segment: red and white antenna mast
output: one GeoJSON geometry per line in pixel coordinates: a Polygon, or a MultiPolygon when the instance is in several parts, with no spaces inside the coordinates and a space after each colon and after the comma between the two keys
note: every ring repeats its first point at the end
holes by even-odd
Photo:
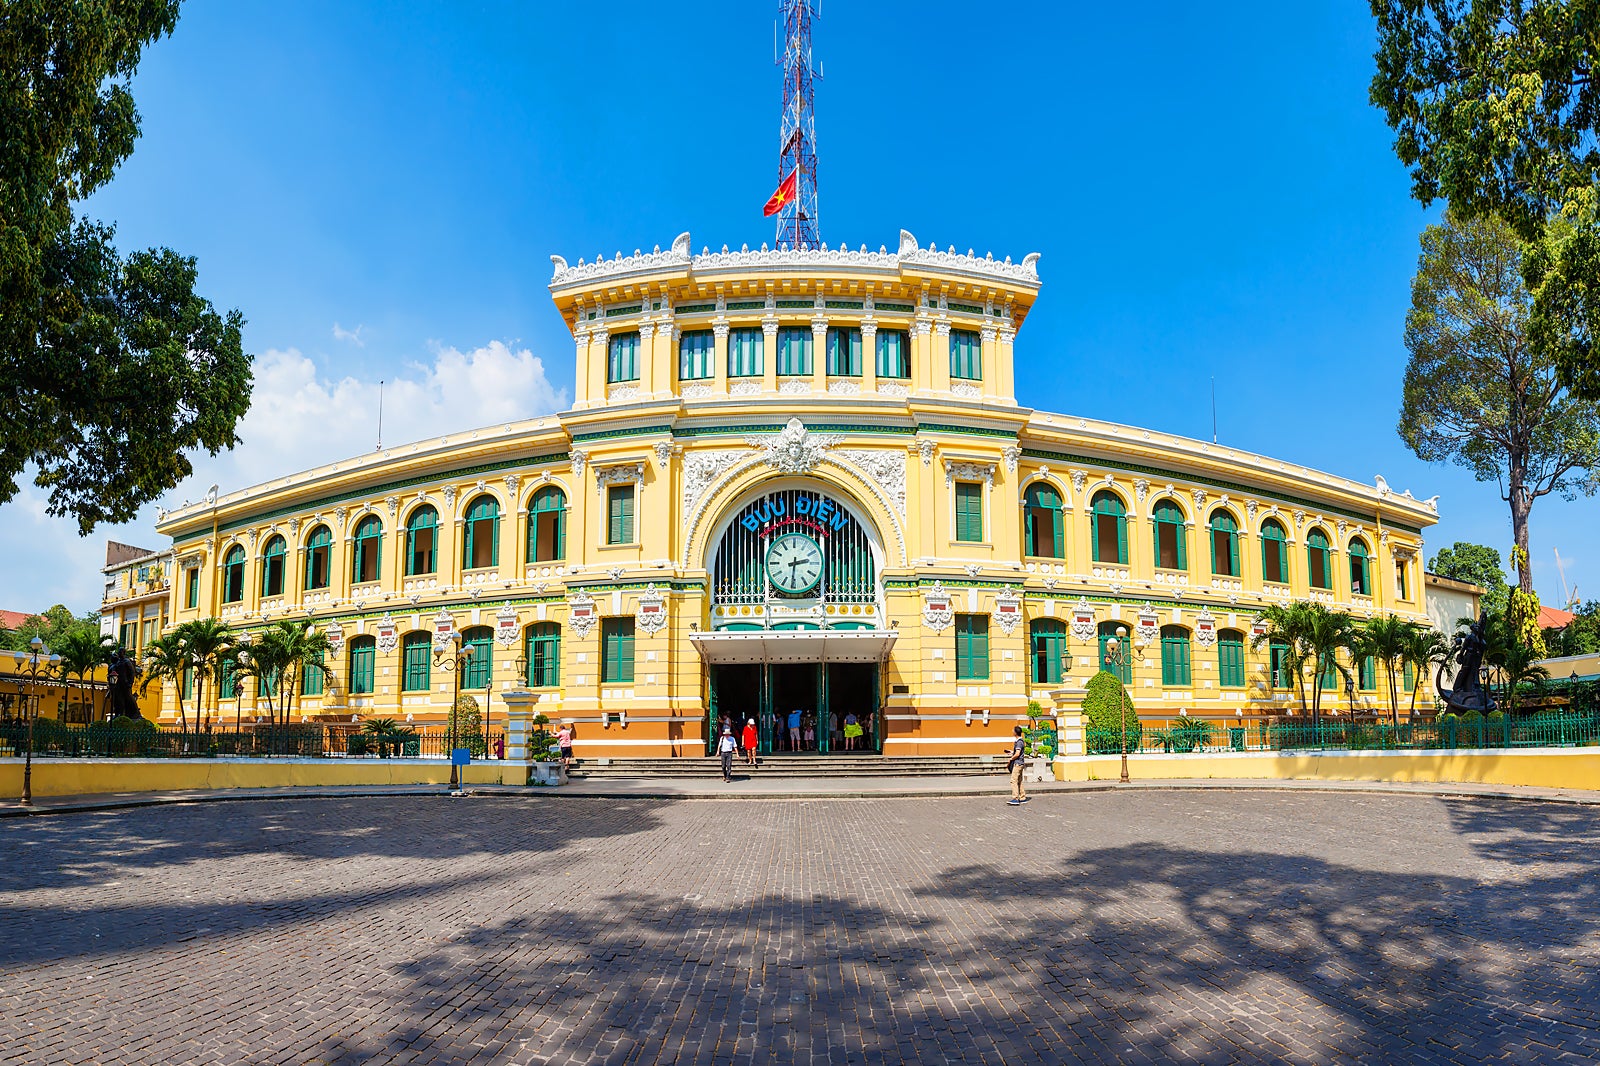
{"type": "Polygon", "coordinates": [[[776,239],[779,246],[816,248],[820,243],[816,173],[817,162],[814,111],[814,84],[821,77],[812,65],[812,23],[818,16],[818,5],[812,0],[779,0],[780,21],[785,43],[781,64],[783,71],[782,109],[780,131],[779,186],[793,173],[797,175],[796,194],[779,212],[776,239]]]}

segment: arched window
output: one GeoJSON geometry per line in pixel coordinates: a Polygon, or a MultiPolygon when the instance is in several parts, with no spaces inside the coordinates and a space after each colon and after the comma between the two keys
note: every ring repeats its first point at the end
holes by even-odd
{"type": "Polygon", "coordinates": [[[1067,649],[1065,623],[1054,619],[1037,619],[1030,622],[1029,632],[1030,652],[1032,660],[1032,679],[1034,684],[1060,684],[1063,674],[1063,662],[1067,649]]]}
{"type": "Polygon", "coordinates": [[[326,525],[318,525],[308,538],[305,550],[305,579],[304,586],[306,590],[327,589],[331,583],[331,532],[326,525]]]}
{"type": "Polygon", "coordinates": [[[225,556],[223,567],[223,603],[233,603],[242,601],[244,596],[244,578],[246,555],[243,546],[235,545],[225,556]]]}
{"type": "Polygon", "coordinates": [[[488,687],[493,677],[493,630],[485,625],[464,629],[462,636],[464,649],[472,649],[471,658],[461,667],[461,688],[466,689],[482,689],[488,687]]]}
{"type": "Polygon", "coordinates": [[[565,559],[565,518],[567,507],[566,497],[561,489],[548,485],[538,490],[533,496],[529,509],[527,557],[529,562],[555,561],[565,559]]]}
{"type": "Polygon", "coordinates": [[[1218,632],[1219,686],[1225,688],[1243,688],[1246,683],[1245,650],[1245,639],[1242,631],[1234,629],[1224,629],[1218,632]]]}
{"type": "Polygon", "coordinates": [[[1182,510],[1170,500],[1164,500],[1154,506],[1152,517],[1154,536],[1154,563],[1157,568],[1168,569],[1187,569],[1185,520],[1182,510]]]}
{"type": "Polygon", "coordinates": [[[1126,629],[1120,623],[1108,621],[1100,624],[1098,629],[1099,656],[1097,666],[1119,677],[1124,685],[1132,683],[1132,654],[1126,631],[1119,637],[1116,630],[1120,627],[1126,629]],[[1112,655],[1113,647],[1120,653],[1121,663],[1117,663],[1112,655]]]}
{"type": "Polygon", "coordinates": [[[1238,526],[1232,514],[1225,510],[1219,510],[1211,516],[1210,533],[1213,573],[1218,576],[1240,577],[1238,546],[1238,526]]]}
{"type": "Polygon", "coordinates": [[[369,515],[357,525],[352,544],[352,581],[357,584],[379,581],[381,574],[380,564],[381,560],[382,524],[376,516],[369,515]]]}
{"type": "Polygon", "coordinates": [[[1094,496],[1091,503],[1091,536],[1093,548],[1093,562],[1127,564],[1126,509],[1120,497],[1109,491],[1101,491],[1094,496]]]}
{"type": "Polygon", "coordinates": [[[1291,661],[1291,649],[1288,643],[1280,640],[1274,640],[1269,643],[1269,667],[1272,688],[1294,688],[1296,681],[1296,672],[1291,661]]]}
{"type": "Polygon", "coordinates": [[[1273,519],[1267,519],[1262,524],[1261,530],[1263,569],[1263,580],[1280,583],[1288,583],[1288,559],[1285,530],[1281,524],[1273,519]]]}
{"type": "Polygon", "coordinates": [[[1024,495],[1025,545],[1027,555],[1046,558],[1064,558],[1062,500],[1055,487],[1047,483],[1038,482],[1029,486],[1024,495]]]}
{"type": "Polygon", "coordinates": [[[349,691],[352,695],[371,694],[374,690],[375,664],[375,639],[371,636],[358,636],[351,639],[348,644],[349,666],[349,691]]]}
{"type": "Polygon", "coordinates": [[[438,512],[430,505],[425,505],[416,509],[408,518],[406,530],[406,576],[434,574],[437,569],[438,526],[438,512]]]}
{"type": "Polygon", "coordinates": [[[1351,591],[1354,595],[1371,596],[1371,569],[1368,548],[1362,539],[1356,538],[1351,541],[1349,548],[1349,556],[1351,591]]]}
{"type": "Polygon", "coordinates": [[[1320,529],[1313,528],[1309,533],[1307,539],[1308,563],[1308,579],[1312,588],[1332,589],[1332,579],[1328,536],[1320,529]]]}
{"type": "Polygon", "coordinates": [[[527,634],[526,661],[528,665],[527,684],[531,687],[552,687],[560,685],[560,627],[555,623],[539,623],[530,627],[527,634]]]}
{"type": "Polygon", "coordinates": [[[415,631],[405,635],[402,642],[402,692],[427,692],[431,686],[431,662],[432,636],[428,632],[415,631]]]}
{"type": "Polygon", "coordinates": [[[282,536],[274,535],[265,545],[262,560],[262,586],[261,593],[263,597],[274,597],[283,595],[285,586],[286,554],[286,542],[282,536]]]}
{"type": "Polygon", "coordinates": [[[1169,625],[1161,628],[1162,682],[1164,686],[1185,687],[1191,685],[1191,651],[1189,629],[1176,625],[1169,625]]]}
{"type": "Polygon", "coordinates": [[[498,503],[492,496],[484,495],[475,499],[468,509],[466,517],[462,564],[464,568],[472,569],[498,565],[498,537],[499,515],[498,503]]]}

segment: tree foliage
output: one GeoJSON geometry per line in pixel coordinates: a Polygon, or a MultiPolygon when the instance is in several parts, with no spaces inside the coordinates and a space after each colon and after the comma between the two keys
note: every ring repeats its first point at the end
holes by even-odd
{"type": "Polygon", "coordinates": [[[1100,735],[1100,743],[1113,733],[1118,735],[1119,747],[1112,750],[1120,750],[1120,735],[1125,726],[1129,749],[1136,749],[1140,732],[1140,724],[1136,710],[1126,694],[1121,680],[1114,674],[1102,669],[1088,681],[1082,706],[1086,729],[1100,735]]]}
{"type": "Polygon", "coordinates": [[[128,85],[145,47],[174,30],[179,0],[80,0],[74,3],[10,2],[0,20],[0,504],[15,497],[24,468],[32,464],[52,515],[73,515],[85,534],[101,521],[123,521],[192,472],[185,451],[203,447],[213,453],[237,443],[235,427],[249,405],[252,362],[241,346],[242,319],[236,310],[223,316],[195,292],[196,262],[165,248],[120,255],[110,227],[74,216],[74,205],[106,184],[133,149],[140,123],[128,85]]]}
{"type": "Polygon", "coordinates": [[[1481,481],[1496,481],[1511,513],[1519,587],[1531,594],[1533,577],[1525,559],[1529,542],[1528,518],[1535,500],[1554,491],[1567,498],[1595,492],[1600,454],[1600,404],[1577,398],[1561,385],[1548,352],[1528,334],[1529,298],[1518,271],[1520,245],[1514,232],[1498,219],[1463,220],[1449,214],[1442,224],[1426,228],[1404,338],[1409,353],[1398,434],[1421,459],[1464,465],[1481,481]]]}
{"type": "Polygon", "coordinates": [[[1450,547],[1440,549],[1428,563],[1428,571],[1437,575],[1477,585],[1487,590],[1481,599],[1482,605],[1498,613],[1503,613],[1506,607],[1508,588],[1499,552],[1493,548],[1469,542],[1457,541],[1450,547]]]}
{"type": "Polygon", "coordinates": [[[72,633],[84,629],[98,636],[100,623],[98,612],[88,612],[81,616],[75,616],[65,605],[57,604],[42,613],[28,616],[14,630],[0,630],[0,649],[26,651],[32,638],[37,635],[52,650],[72,633]]]}
{"type": "Polygon", "coordinates": [[[1411,171],[1414,197],[1425,205],[1443,198],[1460,219],[1501,217],[1529,244],[1523,266],[1533,295],[1531,328],[1551,351],[1564,383],[1592,399],[1600,399],[1600,368],[1593,351],[1600,334],[1600,292],[1589,281],[1600,274],[1600,83],[1600,0],[1370,0],[1379,36],[1370,95],[1396,133],[1395,152],[1411,171]]]}

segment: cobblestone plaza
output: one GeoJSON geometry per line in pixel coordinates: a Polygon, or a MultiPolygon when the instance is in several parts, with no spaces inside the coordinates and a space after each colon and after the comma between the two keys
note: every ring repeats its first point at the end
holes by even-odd
{"type": "Polygon", "coordinates": [[[836,800],[623,801],[569,797],[318,799],[211,804],[14,820],[0,826],[0,1063],[1065,1062],[1592,1062],[1599,1053],[1596,808],[1475,798],[1176,791],[1042,795],[1018,810],[988,798],[836,800]]]}

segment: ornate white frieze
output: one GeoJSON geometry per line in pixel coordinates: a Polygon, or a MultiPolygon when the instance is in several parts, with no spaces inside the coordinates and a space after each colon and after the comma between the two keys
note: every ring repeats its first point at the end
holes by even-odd
{"type": "Polygon", "coordinates": [[[730,395],[741,396],[759,395],[763,389],[760,381],[742,380],[732,383],[729,388],[730,395]]]}
{"type": "Polygon", "coordinates": [[[446,609],[441,608],[434,620],[434,636],[433,643],[435,647],[442,647],[449,643],[457,632],[453,615],[446,609]]]}
{"type": "Polygon", "coordinates": [[[903,518],[906,513],[906,454],[885,449],[852,449],[848,450],[836,450],[833,454],[834,458],[847,461],[867,476],[893,504],[903,518]]]}
{"type": "Polygon", "coordinates": [[[774,435],[745,438],[748,444],[762,451],[762,459],[775,470],[785,474],[802,474],[810,472],[823,458],[826,452],[843,438],[838,435],[812,434],[798,418],[790,418],[783,430],[774,435]]]}
{"type": "Polygon", "coordinates": [[[607,401],[623,402],[639,398],[641,394],[637,386],[630,384],[616,384],[608,386],[607,392],[607,401]]]}
{"type": "Polygon", "coordinates": [[[1147,602],[1138,615],[1134,631],[1135,636],[1139,643],[1147,644],[1155,640],[1159,633],[1159,616],[1154,607],[1147,602]]]}
{"type": "Polygon", "coordinates": [[[702,384],[686,384],[681,387],[681,396],[686,399],[696,399],[707,398],[713,395],[713,390],[711,386],[702,384]]]}
{"type": "Polygon", "coordinates": [[[398,625],[390,613],[386,611],[384,615],[377,623],[375,629],[375,647],[378,652],[384,654],[392,654],[398,646],[398,625]]]}
{"type": "Polygon", "coordinates": [[[1008,636],[1014,632],[1022,619],[1022,599],[1014,589],[1008,588],[995,596],[993,618],[997,626],[1008,636]]]}
{"type": "Polygon", "coordinates": [[[496,614],[495,639],[504,648],[511,648],[516,644],[520,629],[517,610],[507,601],[496,614]]]}
{"type": "Polygon", "coordinates": [[[638,461],[631,462],[599,464],[592,465],[597,494],[603,494],[606,488],[612,485],[631,484],[641,482],[644,473],[645,463],[638,461]]]}
{"type": "Polygon", "coordinates": [[[333,622],[324,629],[324,635],[329,645],[337,656],[341,651],[344,641],[344,634],[342,626],[337,622],[333,622]]]}
{"type": "Polygon", "coordinates": [[[980,387],[965,382],[958,382],[951,385],[951,394],[957,397],[971,399],[980,399],[983,394],[980,387]]]}
{"type": "Polygon", "coordinates": [[[830,395],[859,395],[861,391],[860,385],[854,381],[846,379],[835,379],[828,382],[827,391],[830,395]]]}
{"type": "Polygon", "coordinates": [[[594,598],[586,591],[580,590],[568,598],[568,613],[567,626],[580,638],[585,638],[598,620],[594,598]]]}
{"type": "Polygon", "coordinates": [[[946,478],[946,487],[950,488],[955,481],[981,481],[987,486],[992,487],[996,464],[974,461],[961,461],[946,459],[944,463],[946,478]]]}
{"type": "Polygon", "coordinates": [[[946,590],[941,582],[937,582],[924,593],[923,621],[926,626],[935,632],[941,632],[953,623],[953,599],[951,593],[946,590]]]}
{"type": "Polygon", "coordinates": [[[809,380],[799,379],[786,379],[779,384],[778,391],[780,395],[806,395],[812,393],[812,385],[809,380]]]}
{"type": "Polygon", "coordinates": [[[1195,619],[1195,642],[1202,647],[1208,648],[1216,644],[1217,636],[1215,619],[1208,610],[1202,609],[1195,619]]]}
{"type": "Polygon", "coordinates": [[[752,453],[743,449],[720,451],[698,451],[687,454],[683,461],[683,513],[687,515],[692,513],[697,502],[720,478],[728,469],[741,460],[749,457],[752,453]]]}
{"type": "Polygon", "coordinates": [[[668,618],[664,594],[651,582],[638,597],[635,616],[636,626],[646,633],[654,633],[666,626],[668,618]]]}
{"type": "Polygon", "coordinates": [[[879,382],[876,388],[877,393],[884,396],[903,399],[909,395],[909,390],[906,385],[894,382],[879,382]]]}
{"type": "Polygon", "coordinates": [[[1080,598],[1079,603],[1072,608],[1071,623],[1071,631],[1074,637],[1080,641],[1088,641],[1094,638],[1097,632],[1095,608],[1084,598],[1080,598]]]}

